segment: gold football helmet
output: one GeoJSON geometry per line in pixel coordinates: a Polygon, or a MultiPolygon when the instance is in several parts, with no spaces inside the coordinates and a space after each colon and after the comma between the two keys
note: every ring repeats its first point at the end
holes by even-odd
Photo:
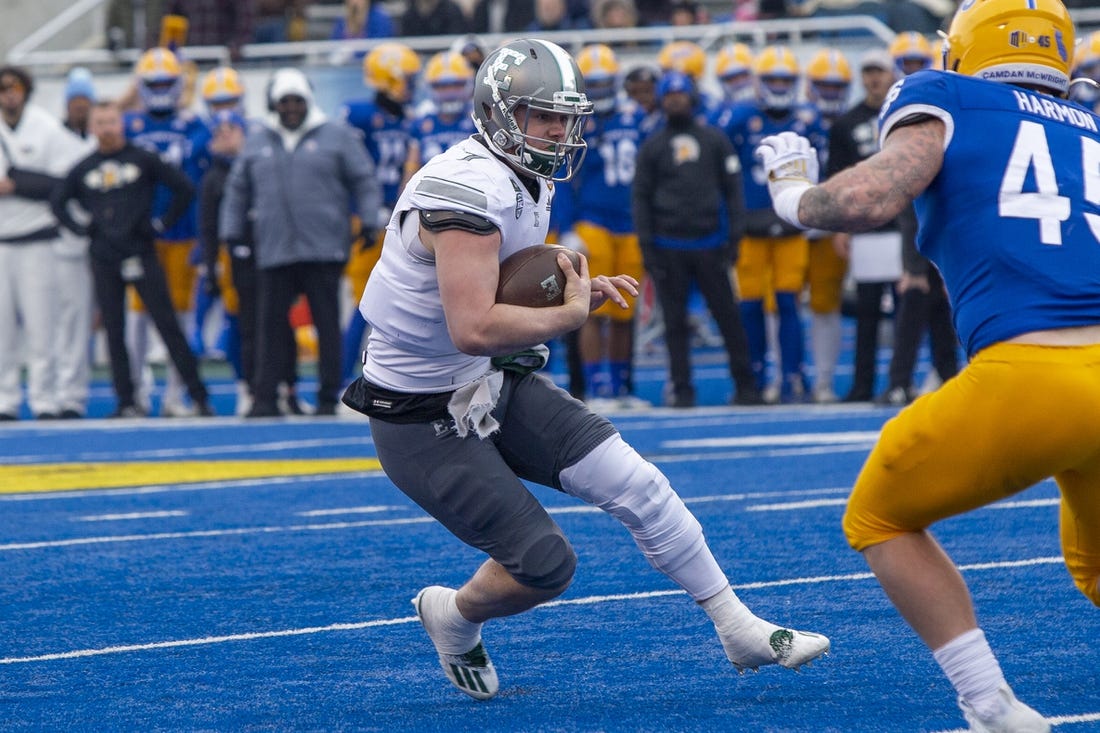
{"type": "Polygon", "coordinates": [[[759,98],[764,107],[771,110],[790,110],[797,100],[798,92],[797,82],[800,74],[800,68],[797,60],[790,48],[782,45],[767,46],[757,57],[754,66],[759,98]]]}
{"type": "Polygon", "coordinates": [[[1070,54],[1076,40],[1072,18],[1060,0],[964,0],[951,22],[946,43],[945,62],[947,70],[1000,82],[1035,86],[1059,95],[1065,95],[1068,89],[1070,54]]]}
{"type": "Polygon", "coordinates": [[[731,101],[741,101],[753,98],[754,94],[752,70],[754,62],[754,58],[748,46],[743,43],[730,43],[720,48],[715,61],[715,74],[721,84],[725,98],[731,101]]]}
{"type": "Polygon", "coordinates": [[[211,114],[224,109],[240,109],[243,97],[244,89],[237,72],[232,67],[218,67],[208,72],[203,76],[200,86],[202,98],[211,114]]]}
{"type": "Polygon", "coordinates": [[[611,111],[614,107],[620,69],[618,59],[611,48],[603,44],[594,44],[583,47],[576,58],[577,64],[584,78],[587,97],[592,103],[595,112],[601,114],[611,111]]]}
{"type": "Polygon", "coordinates": [[[467,60],[461,53],[454,51],[443,51],[432,56],[425,67],[424,75],[433,101],[441,113],[447,115],[456,115],[464,112],[472,99],[474,71],[467,60]]]}
{"type": "Polygon", "coordinates": [[[843,113],[847,109],[849,93],[852,81],[852,72],[850,64],[842,52],[833,48],[825,48],[816,53],[806,67],[807,91],[809,100],[825,115],[835,116],[843,113]]]}
{"type": "Polygon", "coordinates": [[[696,82],[704,75],[706,64],[706,54],[701,46],[691,41],[675,41],[667,44],[660,50],[657,60],[661,71],[677,71],[687,74],[696,82]]]}
{"type": "Polygon", "coordinates": [[[898,70],[902,75],[907,76],[918,71],[931,68],[933,64],[933,53],[932,46],[926,38],[917,32],[910,31],[898,34],[889,46],[889,52],[893,59],[898,70]]]}
{"type": "Polygon", "coordinates": [[[364,84],[402,104],[412,98],[416,77],[421,70],[421,62],[417,54],[407,45],[396,42],[385,42],[378,45],[365,56],[363,63],[364,84]]]}
{"type": "Polygon", "coordinates": [[[135,65],[135,74],[140,98],[147,110],[155,112],[165,112],[175,110],[179,103],[184,87],[184,78],[183,69],[177,56],[166,48],[157,47],[144,52],[135,65]]]}

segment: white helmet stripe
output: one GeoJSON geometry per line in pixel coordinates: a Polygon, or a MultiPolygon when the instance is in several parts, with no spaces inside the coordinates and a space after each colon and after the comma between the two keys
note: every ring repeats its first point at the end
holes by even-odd
{"type": "Polygon", "coordinates": [[[569,92],[577,92],[579,84],[574,69],[572,58],[566,51],[556,44],[546,41],[538,41],[547,48],[546,49],[552,53],[562,79],[562,91],[569,92]]]}

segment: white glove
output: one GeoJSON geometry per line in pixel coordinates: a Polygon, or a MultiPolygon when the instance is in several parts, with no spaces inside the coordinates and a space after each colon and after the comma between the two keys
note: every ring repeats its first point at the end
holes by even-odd
{"type": "Polygon", "coordinates": [[[817,152],[806,138],[789,131],[764,138],[753,153],[760,160],[767,175],[767,184],[776,213],[787,222],[804,229],[809,228],[798,219],[798,205],[803,194],[818,182],[819,166],[817,152]]]}

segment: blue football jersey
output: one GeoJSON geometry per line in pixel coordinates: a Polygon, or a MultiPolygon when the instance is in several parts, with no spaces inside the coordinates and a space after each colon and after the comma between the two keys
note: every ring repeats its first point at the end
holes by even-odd
{"type": "Polygon", "coordinates": [[[617,234],[628,234],[634,232],[631,213],[631,190],[635,171],[636,157],[646,133],[643,127],[645,113],[634,105],[623,105],[609,114],[592,116],[587,120],[584,138],[587,144],[586,157],[572,184],[573,201],[572,210],[572,221],[588,221],[617,234]]]}
{"type": "Polygon", "coordinates": [[[425,114],[413,120],[411,127],[411,138],[417,142],[419,147],[419,162],[421,166],[427,163],[432,158],[448,149],[476,132],[476,128],[468,110],[455,117],[445,117],[435,112],[425,114]]]}
{"type": "Polygon", "coordinates": [[[883,141],[897,124],[914,114],[934,115],[946,126],[944,167],[915,203],[919,222],[918,247],[941,271],[952,300],[956,329],[969,355],[987,346],[1030,331],[1100,324],[1100,118],[1077,104],[1010,85],[945,72],[923,71],[901,80],[891,89],[880,115],[880,136],[883,141]]]}
{"type": "Polygon", "coordinates": [[[818,151],[827,151],[827,133],[823,125],[820,112],[809,104],[798,105],[787,115],[777,119],[765,113],[757,102],[751,101],[718,107],[709,118],[710,123],[724,130],[731,141],[741,163],[746,209],[750,211],[771,209],[772,204],[767,185],[767,176],[760,162],[754,155],[754,151],[764,137],[786,131],[791,131],[808,138],[818,151]]]}
{"type": "Polygon", "coordinates": [[[388,113],[370,100],[354,100],[346,103],[342,109],[342,115],[348,123],[362,132],[367,150],[375,164],[376,175],[383,189],[383,206],[393,208],[400,194],[399,189],[407,156],[411,130],[407,118],[388,113]]]}
{"type": "MultiPolygon", "coordinates": [[[[181,111],[167,117],[143,112],[126,112],[123,120],[125,137],[136,145],[156,153],[167,163],[182,170],[188,177],[197,189],[210,162],[208,147],[211,136],[210,130],[204,121],[189,111],[181,111]]],[[[162,233],[161,238],[172,241],[197,239],[198,234],[197,211],[197,196],[187,211],[172,228],[162,233]]],[[[158,217],[164,214],[170,201],[170,192],[165,186],[158,186],[154,195],[153,216],[158,217]]]]}

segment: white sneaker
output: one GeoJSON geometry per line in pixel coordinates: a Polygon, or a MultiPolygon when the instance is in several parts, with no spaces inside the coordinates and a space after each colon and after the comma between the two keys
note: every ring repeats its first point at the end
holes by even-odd
{"type": "Polygon", "coordinates": [[[440,665],[447,677],[455,687],[477,700],[487,700],[496,695],[499,690],[499,683],[496,671],[480,640],[470,651],[460,655],[447,654],[439,651],[434,636],[441,633],[435,618],[442,610],[455,590],[439,586],[430,586],[421,590],[412,601],[418,616],[439,656],[440,665]]]}
{"type": "Polygon", "coordinates": [[[1017,700],[1009,686],[1005,684],[998,689],[999,696],[1003,699],[1004,706],[1001,714],[992,719],[984,719],[979,717],[976,711],[972,709],[968,702],[960,697],[958,703],[972,731],[978,733],[1048,733],[1052,728],[1044,717],[1032,708],[1017,700]]]}
{"type": "Polygon", "coordinates": [[[652,404],[646,400],[635,395],[629,394],[617,397],[616,401],[619,409],[626,410],[642,410],[651,408],[652,404]]]}
{"type": "Polygon", "coordinates": [[[768,650],[750,657],[730,660],[740,674],[747,670],[758,671],[760,666],[775,664],[797,671],[804,665],[809,666],[812,661],[828,653],[831,647],[829,639],[821,634],[790,629],[780,628],[770,634],[768,650]]]}
{"type": "Polygon", "coordinates": [[[198,413],[197,409],[192,405],[187,405],[179,400],[166,400],[161,404],[160,417],[177,418],[195,417],[198,413]]]}
{"type": "Polygon", "coordinates": [[[763,399],[766,404],[778,404],[780,400],[780,385],[777,383],[773,383],[766,386],[761,392],[763,399]]]}
{"type": "Polygon", "coordinates": [[[832,404],[839,402],[839,397],[829,385],[818,385],[813,392],[814,402],[818,404],[832,404]]]}
{"type": "Polygon", "coordinates": [[[252,395],[248,383],[242,379],[236,382],[236,390],[235,415],[238,417],[243,417],[250,411],[252,404],[252,395]]]}

